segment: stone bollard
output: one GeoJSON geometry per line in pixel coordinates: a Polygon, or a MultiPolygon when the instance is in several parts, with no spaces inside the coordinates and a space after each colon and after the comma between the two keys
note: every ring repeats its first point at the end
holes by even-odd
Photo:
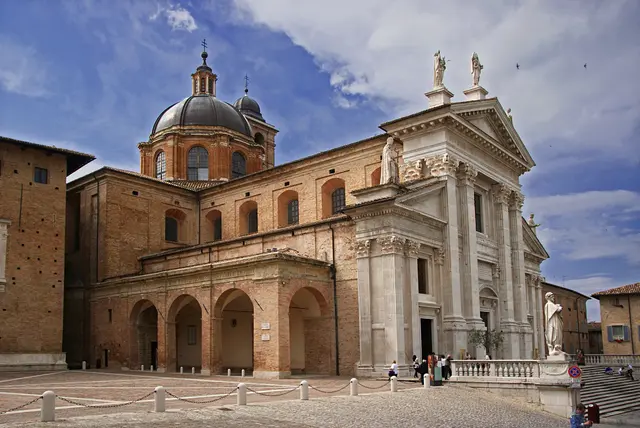
{"type": "Polygon", "coordinates": [[[308,400],[309,398],[309,386],[307,381],[303,380],[300,384],[300,399],[303,400],[308,400]]]}
{"type": "Polygon", "coordinates": [[[391,392],[397,392],[397,377],[392,375],[390,383],[391,387],[391,392]]]}
{"type": "Polygon", "coordinates": [[[245,378],[243,377],[245,377],[245,369],[242,369],[241,372],[241,377],[245,378]]]}
{"type": "Polygon", "coordinates": [[[424,383],[423,387],[426,389],[430,387],[430,376],[428,373],[423,376],[423,383],[424,383]]]}
{"type": "Polygon", "coordinates": [[[87,365],[86,361],[82,361],[82,370],[86,370],[87,369],[87,365]]]}
{"type": "Polygon", "coordinates": [[[182,365],[180,368],[180,374],[183,374],[184,372],[182,365]]]}
{"type": "Polygon", "coordinates": [[[194,374],[195,374],[195,367],[192,367],[192,369],[191,373],[194,374]]]}
{"type": "Polygon", "coordinates": [[[51,422],[55,421],[55,406],[56,396],[53,391],[45,391],[42,396],[41,417],[41,422],[51,422]]]}
{"type": "Polygon", "coordinates": [[[158,385],[155,389],[155,391],[154,412],[165,412],[165,391],[163,387],[158,385]]]}
{"type": "Polygon", "coordinates": [[[144,371],[144,365],[141,365],[141,371],[144,371]]]}
{"type": "Polygon", "coordinates": [[[358,394],[358,381],[356,378],[352,378],[350,381],[350,395],[353,396],[357,396],[358,394]]]}
{"type": "Polygon", "coordinates": [[[243,383],[239,383],[238,386],[237,405],[246,405],[247,403],[247,388],[245,384],[243,383]]]}
{"type": "Polygon", "coordinates": [[[227,371],[227,376],[231,376],[231,370],[230,367],[227,371]]]}
{"type": "Polygon", "coordinates": [[[150,371],[153,372],[153,370],[154,366],[152,364],[150,367],[150,371]]]}

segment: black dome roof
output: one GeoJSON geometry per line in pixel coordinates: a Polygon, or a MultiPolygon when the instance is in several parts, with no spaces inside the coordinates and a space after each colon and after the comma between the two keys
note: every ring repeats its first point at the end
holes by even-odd
{"type": "Polygon", "coordinates": [[[191,96],[169,107],[162,112],[156,121],[152,130],[152,135],[175,125],[190,125],[221,126],[238,132],[252,138],[252,131],[250,126],[243,114],[231,105],[211,95],[205,94],[191,96]]]}
{"type": "Polygon", "coordinates": [[[248,96],[247,90],[245,90],[245,95],[237,100],[234,105],[236,109],[237,109],[244,114],[255,118],[261,121],[265,121],[261,113],[260,107],[256,100],[248,96]]]}

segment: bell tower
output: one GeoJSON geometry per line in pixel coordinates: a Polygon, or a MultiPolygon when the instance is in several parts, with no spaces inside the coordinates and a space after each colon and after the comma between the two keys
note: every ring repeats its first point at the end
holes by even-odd
{"type": "Polygon", "coordinates": [[[193,96],[205,94],[216,96],[216,89],[217,75],[213,73],[211,67],[208,66],[206,62],[208,55],[206,51],[207,46],[205,38],[202,43],[203,51],[201,55],[203,62],[196,70],[196,72],[191,75],[192,79],[192,94],[193,96]]]}

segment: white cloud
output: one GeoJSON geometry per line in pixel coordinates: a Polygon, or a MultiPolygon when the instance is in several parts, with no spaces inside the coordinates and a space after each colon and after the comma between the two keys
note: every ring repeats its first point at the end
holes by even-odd
{"type": "Polygon", "coordinates": [[[6,37],[0,36],[0,88],[10,92],[32,97],[39,97],[49,95],[46,84],[51,84],[51,76],[47,66],[33,47],[21,44],[6,37]],[[47,79],[42,77],[47,75],[47,79]]]}
{"type": "Polygon", "coordinates": [[[633,264],[640,264],[640,230],[636,228],[640,217],[640,193],[622,190],[612,191],[592,191],[571,194],[529,198],[525,203],[526,212],[534,212],[539,223],[538,236],[550,252],[570,260],[589,260],[603,258],[622,258],[633,264]],[[636,226],[625,226],[625,224],[634,222],[636,226]]]}
{"type": "Polygon", "coordinates": [[[149,16],[149,20],[154,21],[160,16],[162,15],[166,16],[167,22],[172,29],[173,30],[182,30],[192,32],[198,28],[194,18],[188,10],[184,8],[179,4],[175,5],[169,5],[166,9],[157,4],[156,12],[149,16]]]}
{"type": "Polygon", "coordinates": [[[449,60],[444,82],[456,95],[455,100],[463,100],[462,90],[470,86],[469,62],[472,52],[477,51],[484,67],[481,83],[493,96],[499,96],[503,106],[512,108],[516,125],[528,146],[540,144],[546,139],[568,140],[542,153],[549,158],[580,149],[580,156],[591,157],[596,154],[624,158],[624,141],[640,118],[640,81],[635,75],[640,63],[640,48],[629,11],[635,5],[629,1],[596,3],[526,0],[519,2],[488,2],[405,0],[391,2],[380,0],[327,0],[323,2],[303,2],[296,0],[235,0],[235,21],[243,23],[249,22],[286,33],[294,43],[306,49],[315,59],[321,69],[329,73],[331,84],[345,95],[356,95],[393,101],[391,114],[401,114],[425,108],[428,103],[422,94],[432,85],[432,54],[439,48],[449,60]]]}

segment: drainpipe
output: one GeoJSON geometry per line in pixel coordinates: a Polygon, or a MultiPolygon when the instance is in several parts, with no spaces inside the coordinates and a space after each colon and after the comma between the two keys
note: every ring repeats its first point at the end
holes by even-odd
{"type": "Polygon", "coordinates": [[[334,311],[335,344],[336,352],[336,375],[339,376],[340,374],[339,361],[339,348],[338,325],[338,314],[337,291],[337,286],[335,258],[335,239],[334,230],[331,223],[329,226],[330,227],[332,240],[331,239],[332,247],[332,263],[330,267],[331,276],[333,281],[333,289],[334,311]]]}
{"type": "Polygon", "coordinates": [[[631,340],[632,350],[632,354],[634,355],[636,354],[635,350],[634,335],[631,310],[630,293],[628,296],[628,302],[629,322],[630,336],[631,340]]]}

